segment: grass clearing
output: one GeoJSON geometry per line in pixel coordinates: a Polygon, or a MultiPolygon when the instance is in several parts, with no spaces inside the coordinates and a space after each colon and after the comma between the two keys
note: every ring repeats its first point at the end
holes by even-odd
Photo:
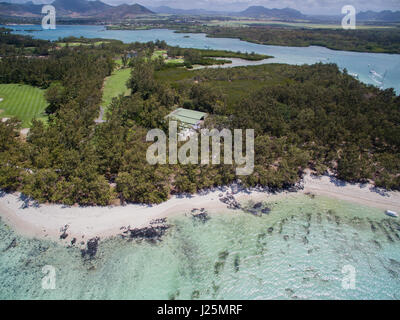
{"type": "Polygon", "coordinates": [[[0,84],[0,97],[4,100],[0,102],[1,118],[15,117],[22,121],[22,128],[30,128],[32,119],[40,119],[46,121],[47,117],[44,112],[48,104],[44,96],[44,90],[27,85],[15,84],[0,84]]]}
{"type": "Polygon", "coordinates": [[[117,97],[122,94],[126,95],[130,95],[130,89],[127,88],[127,82],[130,76],[131,71],[130,67],[125,69],[121,69],[115,70],[111,76],[105,79],[103,91],[103,95],[102,104],[106,109],[111,103],[113,98],[117,97]]]}
{"type": "Polygon", "coordinates": [[[174,64],[179,65],[184,63],[184,59],[168,59],[170,60],[165,60],[165,63],[168,64],[174,64]]]}
{"type": "Polygon", "coordinates": [[[163,55],[163,54],[167,54],[167,50],[158,50],[154,51],[152,58],[154,59],[160,57],[164,56],[163,55]]]}

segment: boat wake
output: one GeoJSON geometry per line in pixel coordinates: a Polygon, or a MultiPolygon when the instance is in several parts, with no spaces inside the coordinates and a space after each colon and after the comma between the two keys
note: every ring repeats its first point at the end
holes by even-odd
{"type": "Polygon", "coordinates": [[[369,78],[378,85],[380,89],[383,89],[384,85],[384,81],[387,73],[387,70],[382,74],[379,73],[372,69],[371,69],[369,73],[370,73],[369,78]]]}

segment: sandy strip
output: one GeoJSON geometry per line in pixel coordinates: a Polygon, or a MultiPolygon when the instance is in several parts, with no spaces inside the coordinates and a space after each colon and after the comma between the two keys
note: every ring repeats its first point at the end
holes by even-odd
{"type": "MultiPolygon", "coordinates": [[[[209,192],[205,194],[197,194],[190,197],[175,197],[164,203],[154,206],[132,205],[113,207],[67,207],[59,205],[42,205],[38,206],[31,202],[24,201],[20,194],[0,194],[0,215],[4,222],[15,229],[18,233],[26,236],[57,241],[67,245],[71,242],[71,239],[76,238],[77,242],[86,241],[97,236],[102,239],[114,236],[122,233],[121,227],[140,228],[148,226],[152,220],[190,212],[193,208],[204,209],[211,213],[215,212],[228,211],[227,206],[219,200],[221,194],[225,195],[225,191],[232,191],[226,187],[224,191],[220,190],[209,192]],[[60,240],[61,229],[68,224],[68,237],[64,240],[60,240]]],[[[326,196],[384,210],[389,209],[400,213],[400,192],[378,192],[370,185],[349,184],[338,181],[328,176],[315,177],[307,174],[304,179],[304,189],[298,193],[309,193],[326,196]]],[[[276,195],[265,192],[254,191],[250,193],[242,191],[235,193],[236,200],[241,201],[253,200],[258,201],[284,197],[288,192],[284,192],[276,195]]]]}

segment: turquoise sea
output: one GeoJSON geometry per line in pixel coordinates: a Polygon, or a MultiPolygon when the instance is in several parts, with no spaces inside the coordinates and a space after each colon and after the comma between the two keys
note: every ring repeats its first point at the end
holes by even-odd
{"type": "Polygon", "coordinates": [[[42,30],[41,26],[4,26],[14,30],[15,33],[29,35],[39,39],[56,40],[69,36],[93,38],[116,39],[127,43],[136,41],[145,42],[158,40],[164,40],[169,44],[184,47],[215,49],[246,52],[253,52],[270,55],[276,57],[267,61],[268,63],[305,64],[311,64],[319,62],[328,63],[335,63],[342,69],[346,68],[348,72],[355,75],[363,82],[383,88],[394,88],[399,95],[400,91],[400,54],[380,54],[337,51],[317,46],[307,47],[289,47],[262,45],[241,41],[237,39],[219,38],[209,38],[204,34],[186,34],[176,33],[172,30],[163,29],[130,31],[126,30],[106,30],[104,26],[76,26],[58,25],[56,30],[42,30]]]}
{"type": "Polygon", "coordinates": [[[188,213],[167,221],[171,226],[159,242],[117,238],[100,242],[96,255],[92,258],[83,258],[78,248],[66,248],[50,242],[28,239],[18,236],[4,224],[0,222],[0,299],[400,299],[400,221],[385,216],[382,211],[322,197],[313,198],[302,195],[293,195],[278,201],[265,203],[271,210],[270,214],[259,217],[235,210],[230,213],[210,214],[208,221],[202,221],[188,213]],[[42,268],[47,265],[53,266],[55,270],[56,290],[42,290],[42,268]],[[342,285],[349,269],[354,270],[354,290],[342,285]]]}

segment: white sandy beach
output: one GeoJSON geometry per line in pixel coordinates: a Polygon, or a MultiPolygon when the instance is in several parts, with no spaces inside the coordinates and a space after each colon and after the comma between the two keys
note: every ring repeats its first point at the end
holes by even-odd
{"type": "MultiPolygon", "coordinates": [[[[68,245],[74,237],[78,243],[97,237],[103,239],[121,234],[121,228],[140,228],[147,227],[153,219],[165,218],[175,215],[189,212],[194,208],[204,208],[208,213],[228,211],[227,206],[219,200],[221,195],[232,189],[226,188],[225,192],[220,190],[209,192],[205,194],[197,194],[190,197],[173,197],[168,201],[159,205],[153,206],[132,205],[111,207],[67,207],[60,205],[37,205],[33,202],[23,201],[20,194],[3,194],[0,198],[0,216],[5,223],[24,236],[53,240],[68,245]],[[61,230],[67,225],[67,239],[60,240],[61,230]]],[[[386,209],[400,212],[400,192],[378,192],[370,185],[364,185],[343,183],[328,176],[317,176],[306,175],[304,179],[304,189],[298,193],[310,193],[352,202],[381,209],[383,214],[386,209]]],[[[233,194],[238,202],[250,200],[259,201],[287,196],[287,192],[276,194],[256,191],[250,192],[241,191],[233,194]]]]}

